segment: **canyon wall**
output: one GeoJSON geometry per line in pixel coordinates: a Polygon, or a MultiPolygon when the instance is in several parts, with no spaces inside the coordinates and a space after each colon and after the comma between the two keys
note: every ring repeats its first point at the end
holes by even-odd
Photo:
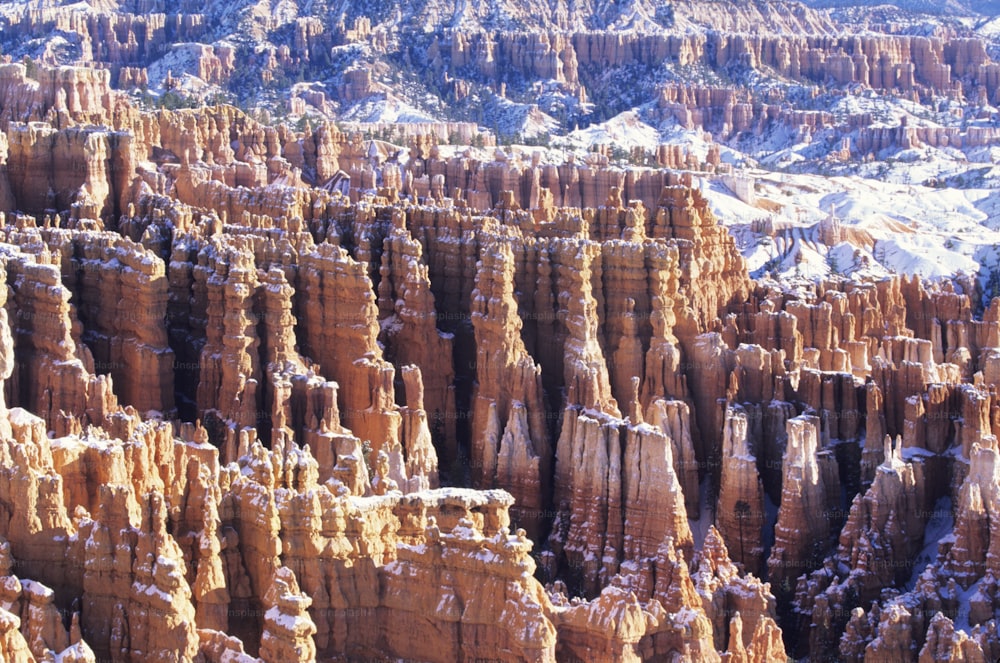
{"type": "MultiPolygon", "coordinates": [[[[327,126],[303,133],[261,125],[232,108],[141,112],[113,94],[94,109],[110,128],[97,130],[44,94],[38,109],[47,120],[7,125],[8,169],[1,172],[0,288],[0,602],[0,652],[10,660],[306,661],[391,657],[419,660],[766,660],[837,653],[852,661],[996,655],[996,540],[1000,300],[975,316],[971,285],[895,276],[865,282],[832,279],[795,290],[751,279],[733,237],[720,225],[688,173],[665,169],[627,172],[593,163],[559,166],[425,159],[438,184],[421,199],[402,199],[398,188],[331,190],[317,180],[370,159],[362,140],[327,126]]],[[[0,89],[4,109],[24,90],[16,85],[0,89]]]]}

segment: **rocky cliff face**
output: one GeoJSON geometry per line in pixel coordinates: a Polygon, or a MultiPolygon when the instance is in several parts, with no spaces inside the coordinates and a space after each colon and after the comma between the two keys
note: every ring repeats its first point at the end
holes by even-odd
{"type": "MultiPolygon", "coordinates": [[[[795,290],[751,279],[736,245],[685,174],[662,170],[633,176],[602,166],[446,162],[427,155],[420,167],[449,169],[425,200],[402,199],[392,184],[373,194],[318,187],[314,174],[365,166],[362,141],[330,126],[298,133],[257,123],[232,108],[144,113],[116,97],[92,107],[114,131],[84,128],[73,112],[6,129],[11,167],[0,175],[3,205],[0,311],[0,653],[6,660],[221,661],[341,660],[386,657],[420,660],[777,660],[787,655],[868,660],[987,658],[997,653],[997,456],[1000,304],[974,318],[969,288],[893,276],[868,282],[828,280],[795,290]],[[538,193],[544,177],[583,184],[538,193]],[[54,159],[46,146],[65,146],[67,158],[54,159]],[[38,181],[54,193],[39,200],[38,181]]],[[[0,88],[0,107],[11,107],[21,87],[0,88]]]]}

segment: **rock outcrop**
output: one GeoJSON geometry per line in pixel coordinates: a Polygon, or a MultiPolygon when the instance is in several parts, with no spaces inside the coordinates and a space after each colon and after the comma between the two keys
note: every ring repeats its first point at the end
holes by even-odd
{"type": "MultiPolygon", "coordinates": [[[[609,167],[606,154],[558,165],[499,153],[492,162],[443,154],[430,132],[408,134],[409,159],[333,125],[269,127],[232,108],[142,111],[107,88],[107,70],[44,69],[35,80],[23,65],[0,66],[0,116],[7,118],[0,168],[0,318],[0,657],[13,661],[275,661],[398,658],[426,660],[766,660],[839,654],[846,660],[981,660],[999,655],[997,566],[1000,303],[977,315],[972,283],[942,284],[899,276],[789,284],[751,279],[739,249],[687,172],[609,167]]],[[[790,77],[937,94],[991,66],[975,42],[929,37],[638,36],[447,34],[451,57],[488,73],[500,57],[582,94],[586,66],[670,58],[773,68],[790,77]]],[[[754,132],[781,115],[724,90],[675,86],[660,93],[659,109],[690,125],[754,132]]],[[[146,23],[93,24],[81,18],[62,26],[98,59],[118,49],[120,76],[132,80],[150,52],[167,53],[167,19],[153,11],[146,23]],[[92,37],[117,28],[102,47],[92,37]]],[[[318,60],[336,45],[309,18],[289,23],[297,45],[267,51],[272,75],[296,59],[318,60]]],[[[224,82],[232,54],[221,44],[195,52],[198,77],[224,82]]],[[[27,26],[68,20],[52,7],[21,16],[27,26]]],[[[383,39],[361,22],[343,39],[383,39]]],[[[846,232],[830,220],[818,232],[831,242],[846,232]]],[[[194,35],[202,28],[180,19],[169,28],[194,35]]]]}

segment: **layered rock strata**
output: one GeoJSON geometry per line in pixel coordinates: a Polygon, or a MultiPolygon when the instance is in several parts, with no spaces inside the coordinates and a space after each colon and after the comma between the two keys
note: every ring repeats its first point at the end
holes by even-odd
{"type": "MultiPolygon", "coordinates": [[[[975,317],[972,286],[889,276],[872,282],[829,280],[794,290],[751,280],[734,241],[683,172],[630,175],[600,165],[455,167],[435,160],[429,140],[413,140],[426,170],[406,184],[436,202],[402,201],[391,185],[376,194],[314,186],[368,157],[363,142],[327,126],[302,132],[264,126],[231,109],[150,113],[90,96],[71,102],[44,90],[36,101],[50,125],[12,123],[5,134],[19,165],[0,174],[0,198],[11,210],[0,230],[0,380],[0,534],[10,546],[0,556],[0,652],[7,660],[264,661],[389,657],[428,660],[764,660],[838,652],[846,661],[997,655],[997,456],[1000,304],[975,317]],[[542,175],[583,184],[541,207],[542,175]],[[114,134],[80,127],[87,112],[101,113],[114,134]],[[66,145],[69,175],[41,146],[66,145]],[[471,173],[459,197],[446,187],[471,173]]],[[[17,108],[25,77],[17,67],[2,70],[4,109],[17,108]]],[[[935,42],[899,38],[926,55],[919,76],[934,77],[935,42]]],[[[594,44],[556,38],[532,47],[585,50],[594,44]]],[[[560,75],[549,56],[533,65],[560,75]]],[[[757,47],[726,42],[733,54],[757,47]]],[[[560,74],[572,85],[572,59],[560,74]]]]}

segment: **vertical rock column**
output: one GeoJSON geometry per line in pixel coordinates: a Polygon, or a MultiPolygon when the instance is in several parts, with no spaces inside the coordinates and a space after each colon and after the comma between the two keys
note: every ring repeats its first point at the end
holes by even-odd
{"type": "Polygon", "coordinates": [[[751,454],[748,439],[748,423],[745,411],[740,406],[732,406],[727,409],[724,429],[720,492],[716,517],[718,528],[733,556],[749,572],[758,576],[762,570],[763,552],[761,540],[764,517],[764,492],[757,470],[755,457],[751,454]]]}
{"type": "Polygon", "coordinates": [[[592,417],[578,408],[565,408],[562,426],[557,446],[554,497],[557,514],[549,539],[555,563],[550,572],[554,574],[560,568],[573,589],[588,596],[595,596],[601,587],[600,579],[607,579],[616,569],[623,546],[624,526],[621,515],[622,497],[621,437],[618,420],[592,417]],[[618,511],[612,512],[611,504],[618,511]]]}
{"type": "Polygon", "coordinates": [[[557,282],[562,293],[560,299],[563,321],[569,333],[564,348],[564,383],[568,405],[578,405],[620,418],[619,408],[612,394],[609,374],[598,337],[599,320],[591,282],[591,265],[599,245],[583,240],[559,240],[556,246],[556,252],[560,259],[559,277],[557,282]]]}
{"type": "Polygon", "coordinates": [[[7,310],[8,289],[6,285],[7,276],[5,266],[0,260],[0,439],[7,439],[11,438],[11,432],[5,399],[6,383],[12,376],[16,365],[15,356],[14,340],[7,310]]]}
{"type": "Polygon", "coordinates": [[[215,492],[208,490],[205,508],[205,527],[198,537],[198,549],[196,562],[196,574],[192,589],[193,600],[196,608],[196,621],[199,629],[211,629],[223,632],[229,632],[230,593],[227,589],[222,554],[222,543],[226,540],[218,533],[219,521],[215,492]]]}
{"type": "Polygon", "coordinates": [[[294,448],[309,445],[319,464],[320,478],[324,481],[335,474],[344,455],[352,456],[355,472],[348,472],[359,480],[346,482],[354,493],[365,494],[368,482],[361,450],[362,442],[341,426],[337,397],[339,385],[319,374],[321,368],[299,354],[296,344],[296,319],[292,312],[294,291],[281,268],[273,265],[264,278],[263,305],[266,378],[263,401],[266,411],[271,412],[271,447],[287,452],[294,448]]]}
{"type": "MultiPolygon", "coordinates": [[[[681,485],[674,469],[672,444],[657,427],[639,424],[629,426],[626,433],[622,474],[622,491],[624,506],[624,560],[637,560],[655,557],[662,542],[669,537],[686,558],[691,558],[694,545],[693,537],[688,522],[681,485]]],[[[609,509],[616,505],[609,504],[609,509]]]]}
{"type": "Polygon", "coordinates": [[[667,437],[671,448],[672,466],[682,488],[688,517],[696,520],[700,518],[700,494],[698,466],[692,439],[692,421],[690,405],[684,401],[658,398],[649,405],[645,416],[646,422],[662,431],[667,437]]]}
{"type": "Polygon", "coordinates": [[[318,629],[306,610],[313,604],[311,598],[302,592],[294,574],[289,568],[283,566],[276,569],[270,586],[264,598],[264,602],[268,607],[264,617],[264,630],[261,641],[260,656],[265,663],[277,663],[285,661],[313,661],[316,657],[316,647],[313,637],[318,629]]]}
{"type": "Polygon", "coordinates": [[[191,601],[192,592],[185,578],[185,563],[179,546],[166,530],[166,510],[162,496],[153,492],[144,499],[141,524],[136,540],[132,588],[130,600],[121,623],[127,639],[127,645],[123,640],[121,649],[133,662],[146,661],[161,663],[195,661],[199,641],[196,629],[196,611],[191,601]]]}
{"type": "Polygon", "coordinates": [[[15,317],[13,327],[15,342],[19,354],[16,404],[25,407],[43,418],[50,429],[62,432],[70,425],[68,420],[98,425],[102,424],[106,414],[117,409],[110,378],[92,375],[93,357],[81,340],[82,327],[70,302],[71,294],[61,283],[59,270],[55,265],[33,263],[27,255],[7,260],[7,282],[13,286],[15,317]]]}
{"type": "Polygon", "coordinates": [[[8,159],[9,145],[7,136],[4,132],[0,138],[0,211],[7,212],[13,211],[17,206],[11,187],[9,178],[8,159]]]}
{"type": "Polygon", "coordinates": [[[1000,508],[1000,490],[997,485],[1000,472],[1000,455],[995,438],[990,438],[981,444],[974,443],[970,454],[969,473],[960,488],[957,502],[954,532],[955,539],[947,555],[946,568],[952,571],[956,580],[963,588],[967,588],[984,575],[987,569],[997,572],[1000,568],[1000,532],[995,524],[1000,508]]]}
{"type": "Polygon", "coordinates": [[[472,406],[471,460],[473,484],[482,487],[502,486],[514,496],[517,504],[511,510],[513,519],[522,524],[533,539],[539,535],[549,488],[547,476],[552,454],[545,424],[540,369],[528,354],[520,335],[521,324],[513,291],[514,261],[510,243],[500,240],[484,248],[472,300],[472,319],[477,349],[477,384],[472,406]]]}
{"type": "Polygon", "coordinates": [[[402,368],[402,375],[405,387],[406,406],[400,409],[402,420],[401,434],[406,460],[406,472],[408,481],[405,492],[412,492],[439,487],[438,470],[438,457],[432,442],[424,404],[423,382],[421,378],[421,371],[417,366],[407,365],[402,368]]]}
{"type": "Polygon", "coordinates": [[[81,274],[78,283],[79,313],[86,329],[82,335],[94,354],[96,372],[112,374],[120,400],[143,413],[153,410],[168,412],[174,409],[173,376],[174,353],[169,347],[165,322],[168,295],[165,265],[161,259],[138,244],[112,233],[84,232],[74,236],[75,251],[74,264],[81,274]]]}
{"type": "Polygon", "coordinates": [[[356,261],[342,248],[325,243],[302,255],[297,291],[301,293],[300,320],[302,352],[321,365],[324,376],[340,384],[338,395],[342,423],[360,439],[370,441],[373,466],[380,452],[385,454],[389,475],[398,486],[406,485],[405,464],[400,438],[401,417],[395,404],[394,388],[395,370],[384,358],[377,341],[378,313],[375,294],[364,263],[356,261]]]}
{"type": "Polygon", "coordinates": [[[650,319],[652,334],[645,358],[645,376],[641,387],[640,402],[646,413],[646,420],[660,427],[670,438],[673,451],[673,465],[683,488],[688,517],[700,518],[699,465],[693,439],[699,437],[695,420],[691,417],[693,406],[684,370],[680,345],[673,331],[676,320],[672,295],[677,291],[677,248],[660,241],[647,247],[646,259],[652,308],[650,319]]]}
{"type": "Polygon", "coordinates": [[[675,247],[662,243],[656,243],[649,248],[646,259],[651,291],[651,310],[650,320],[652,331],[649,348],[645,358],[645,379],[642,386],[642,403],[646,408],[655,397],[689,398],[687,383],[682,364],[681,348],[673,330],[677,320],[671,295],[677,291],[677,267],[678,255],[675,247]]]}
{"type": "Polygon", "coordinates": [[[788,439],[783,464],[782,495],[775,532],[775,540],[768,562],[768,578],[779,593],[789,593],[794,589],[797,578],[820,564],[829,529],[825,510],[826,494],[816,456],[819,434],[819,421],[817,417],[803,415],[786,421],[788,439]]]}
{"type": "Polygon", "coordinates": [[[214,248],[214,274],[208,278],[209,318],[207,329],[207,340],[201,356],[201,380],[198,387],[198,406],[200,411],[216,410],[221,418],[237,429],[256,426],[260,409],[258,402],[261,371],[258,349],[259,341],[256,331],[256,320],[253,309],[255,296],[258,285],[253,255],[240,248],[216,244],[214,248]]]}
{"type": "Polygon", "coordinates": [[[431,291],[428,267],[422,263],[422,247],[404,228],[394,228],[385,240],[379,287],[379,302],[382,336],[386,343],[387,353],[397,366],[412,364],[418,366],[422,377],[424,406],[432,431],[438,433],[444,444],[443,450],[448,457],[445,462],[452,460],[457,452],[455,436],[454,372],[452,356],[452,335],[440,332],[437,328],[434,296],[431,291]]]}

